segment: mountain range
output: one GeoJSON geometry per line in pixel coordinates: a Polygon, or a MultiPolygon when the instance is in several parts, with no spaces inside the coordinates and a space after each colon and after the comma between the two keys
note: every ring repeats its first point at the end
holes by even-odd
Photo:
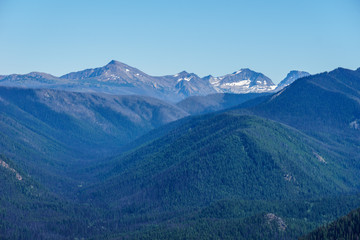
{"type": "Polygon", "coordinates": [[[356,200],[359,187],[358,183],[360,134],[353,123],[360,112],[357,96],[360,82],[359,70],[353,71],[341,68],[330,72],[302,78],[277,93],[263,97],[256,105],[244,104],[227,111],[186,118],[152,131],[145,137],[145,141],[135,146],[132,150],[104,163],[95,178],[99,180],[84,187],[79,195],[84,203],[118,211],[128,220],[146,225],[152,222],[163,222],[162,226],[154,226],[150,229],[140,229],[132,235],[125,231],[121,236],[133,238],[171,238],[180,239],[190,235],[191,239],[213,236],[221,238],[256,239],[260,238],[273,239],[295,239],[313,228],[333,219],[360,205],[356,200]],[[269,230],[269,218],[276,222],[273,230],[269,230]]]}
{"type": "Polygon", "coordinates": [[[0,87],[0,170],[1,175],[0,198],[0,237],[7,239],[207,239],[296,239],[360,206],[359,194],[360,127],[360,68],[354,71],[342,68],[314,75],[299,73],[302,77],[293,81],[293,73],[276,89],[264,75],[243,69],[221,79],[209,76],[204,78],[184,72],[171,76],[151,77],[131,67],[113,61],[104,67],[69,74],[59,78],[37,73],[28,74],[27,78],[17,75],[1,76],[2,83],[12,85],[0,87]],[[114,85],[132,90],[130,95],[105,94],[102,90],[114,85]],[[193,82],[205,92],[208,85],[215,91],[211,95],[199,96],[193,82]],[[175,91],[177,96],[191,96],[175,103],[168,102],[171,91],[175,91]],[[256,91],[236,95],[230,92],[246,90],[256,91]],[[161,100],[149,96],[155,92],[164,96],[161,100]],[[145,96],[135,95],[133,89],[140,91],[145,96]],[[23,83],[35,84],[25,89],[23,83]],[[14,82],[23,88],[14,87],[14,82]]]}
{"type": "MultiPolygon", "coordinates": [[[[106,65],[102,67],[69,73],[60,77],[56,77],[49,74],[36,72],[22,75],[16,74],[5,76],[0,76],[0,86],[11,86],[37,88],[47,88],[81,92],[92,92],[105,93],[119,95],[143,95],[153,97],[172,102],[177,102],[191,96],[203,96],[216,93],[255,93],[270,92],[275,90],[277,86],[269,78],[264,75],[245,68],[230,74],[218,77],[208,76],[201,78],[198,75],[184,71],[174,75],[160,76],[151,76],[135,68],[114,60],[112,60],[106,65]]],[[[278,85],[282,88],[299,78],[307,75],[307,72],[292,71],[285,80],[278,85]]]]}

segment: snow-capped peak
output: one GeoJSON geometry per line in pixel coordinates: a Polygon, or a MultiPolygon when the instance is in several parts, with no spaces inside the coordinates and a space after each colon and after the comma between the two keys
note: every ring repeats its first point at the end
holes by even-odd
{"type": "Polygon", "coordinates": [[[267,77],[260,73],[255,72],[247,68],[243,68],[231,74],[229,74],[219,77],[215,77],[209,78],[209,81],[218,92],[244,93],[253,92],[260,92],[271,91],[276,87],[274,83],[267,77]]]}
{"type": "Polygon", "coordinates": [[[183,71],[177,74],[173,75],[173,77],[177,78],[177,82],[184,81],[189,81],[193,79],[198,79],[199,77],[195,74],[193,73],[189,73],[185,71],[183,71]]]}

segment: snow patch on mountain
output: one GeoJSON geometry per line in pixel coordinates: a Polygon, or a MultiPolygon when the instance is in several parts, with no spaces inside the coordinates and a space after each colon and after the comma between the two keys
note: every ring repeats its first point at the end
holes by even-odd
{"type": "Polygon", "coordinates": [[[185,81],[189,81],[194,77],[185,77],[183,78],[179,78],[177,81],[179,82],[184,80],[185,81]]]}
{"type": "Polygon", "coordinates": [[[269,78],[264,75],[260,73],[255,72],[249,69],[245,68],[230,74],[218,77],[209,77],[209,81],[217,92],[222,93],[239,93],[237,94],[246,93],[259,93],[264,92],[271,91],[277,87],[269,78]]]}
{"type": "Polygon", "coordinates": [[[246,86],[244,87],[248,88],[250,83],[251,83],[251,80],[247,79],[249,80],[244,80],[237,82],[225,83],[221,86],[246,86]]]}

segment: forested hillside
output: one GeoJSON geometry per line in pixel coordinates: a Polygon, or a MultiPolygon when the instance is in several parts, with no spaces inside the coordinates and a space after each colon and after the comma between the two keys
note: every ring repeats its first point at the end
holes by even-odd
{"type": "Polygon", "coordinates": [[[339,219],[325,226],[319,228],[304,237],[300,238],[302,240],[315,240],[320,239],[329,240],[342,239],[347,240],[360,239],[360,208],[351,212],[346,216],[342,217],[339,219]]]}

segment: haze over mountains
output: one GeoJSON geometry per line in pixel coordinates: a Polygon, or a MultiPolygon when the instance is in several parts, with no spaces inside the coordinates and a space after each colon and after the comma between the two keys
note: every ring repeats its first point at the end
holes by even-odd
{"type": "Polygon", "coordinates": [[[263,74],[244,69],[221,77],[201,77],[185,72],[168,76],[154,77],[119,62],[112,61],[104,67],[66,74],[60,78],[41,73],[2,76],[0,91],[0,171],[1,175],[0,214],[0,237],[15,239],[73,239],[77,238],[116,239],[295,239],[326,223],[360,206],[360,163],[360,68],[354,71],[340,68],[315,75],[293,71],[277,87],[263,74]]]}
{"type": "MultiPolygon", "coordinates": [[[[114,60],[105,65],[106,66],[93,69],[87,69],[82,71],[69,73],[60,77],[56,77],[49,74],[36,72],[22,75],[16,74],[5,76],[0,76],[0,86],[16,86],[36,88],[47,88],[81,92],[96,92],[120,95],[128,95],[132,94],[149,96],[172,102],[177,102],[189,96],[203,96],[215,93],[256,93],[269,92],[273,91],[276,87],[272,80],[260,73],[255,72],[249,69],[242,69],[233,73],[218,77],[208,76],[201,78],[195,74],[184,71],[174,75],[160,76],[151,76],[135,68],[114,60]]],[[[292,71],[291,76],[284,79],[285,82],[278,85],[282,87],[289,84],[297,79],[306,75],[305,72],[292,71]]]]}

